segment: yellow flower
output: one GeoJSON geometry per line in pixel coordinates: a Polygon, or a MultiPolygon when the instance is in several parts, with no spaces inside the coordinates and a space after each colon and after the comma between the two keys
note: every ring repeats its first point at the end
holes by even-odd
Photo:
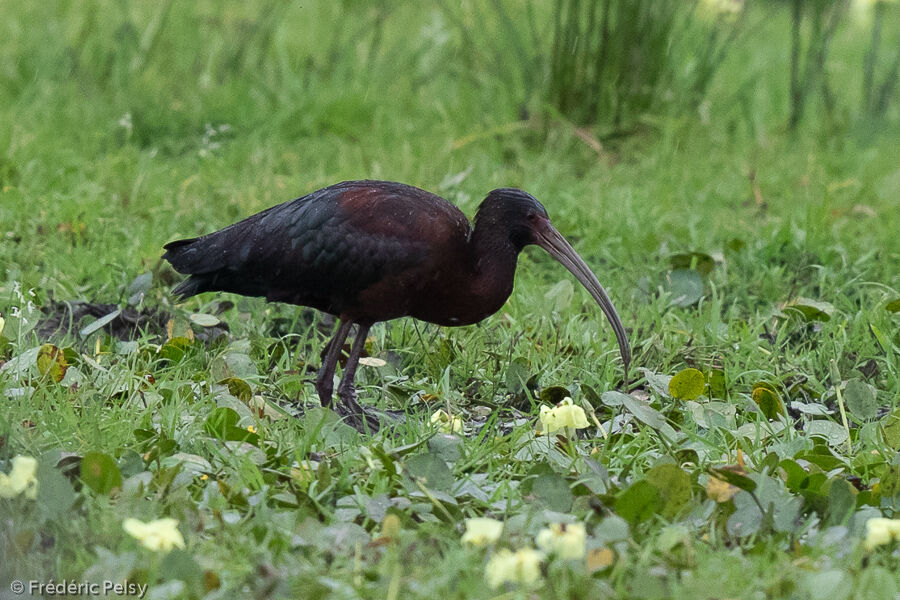
{"type": "Polygon", "coordinates": [[[583,523],[568,524],[560,523],[555,523],[540,531],[536,538],[536,544],[544,552],[557,555],[560,559],[580,559],[584,557],[586,549],[586,532],[583,523]]]}
{"type": "Polygon", "coordinates": [[[513,552],[504,548],[492,556],[485,568],[485,575],[488,585],[492,588],[496,588],[506,582],[530,584],[536,582],[541,576],[540,564],[545,556],[540,552],[531,548],[526,548],[513,552]]]}
{"type": "Polygon", "coordinates": [[[5,323],[5,319],[1,316],[0,317],[0,333],[1,335],[4,328],[5,323]]]}
{"type": "Polygon", "coordinates": [[[553,408],[544,405],[540,408],[540,418],[543,433],[549,434],[561,429],[578,429],[588,427],[589,425],[585,412],[580,406],[574,405],[571,397],[567,397],[553,408]]]}
{"type": "Polygon", "coordinates": [[[186,543],[177,527],[178,521],[173,518],[166,518],[155,520],[145,523],[137,519],[130,518],[123,521],[123,528],[130,535],[135,538],[146,548],[156,552],[167,552],[175,547],[184,548],[186,543]]]}
{"type": "Polygon", "coordinates": [[[38,462],[35,458],[31,457],[18,455],[12,459],[12,466],[9,476],[0,472],[0,498],[12,498],[24,492],[26,498],[32,499],[36,498],[38,489],[38,481],[36,478],[36,473],[38,462]]]}
{"type": "Polygon", "coordinates": [[[866,536],[864,540],[864,547],[868,550],[873,550],[876,546],[888,544],[892,541],[900,539],[900,519],[872,518],[866,522],[866,536]]]}
{"type": "Polygon", "coordinates": [[[252,433],[256,433],[257,431],[256,427],[252,425],[248,425],[246,429],[247,429],[248,432],[252,433]]]}
{"type": "Polygon", "coordinates": [[[503,522],[488,518],[471,518],[466,520],[466,530],[461,539],[462,543],[467,543],[476,546],[483,546],[495,543],[499,538],[502,532],[503,526],[503,522]]]}
{"type": "Polygon", "coordinates": [[[432,414],[430,419],[431,423],[437,425],[439,431],[443,433],[463,433],[464,427],[462,418],[448,413],[441,409],[439,409],[432,414]]]}

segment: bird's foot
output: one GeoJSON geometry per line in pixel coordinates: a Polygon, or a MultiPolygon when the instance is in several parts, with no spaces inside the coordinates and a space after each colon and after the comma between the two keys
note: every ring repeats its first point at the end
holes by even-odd
{"type": "Polygon", "coordinates": [[[392,411],[382,411],[361,405],[357,400],[355,391],[338,394],[341,401],[337,403],[336,411],[346,423],[363,433],[379,431],[383,425],[404,420],[405,414],[392,411]]]}

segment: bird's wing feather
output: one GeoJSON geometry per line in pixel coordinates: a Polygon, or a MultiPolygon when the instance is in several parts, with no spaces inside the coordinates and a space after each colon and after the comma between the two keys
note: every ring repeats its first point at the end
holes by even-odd
{"type": "Polygon", "coordinates": [[[338,184],[254,215],[229,227],[203,237],[169,244],[166,258],[181,272],[205,275],[207,283],[202,289],[231,291],[331,310],[356,298],[360,292],[379,280],[419,267],[452,244],[467,237],[470,225],[459,210],[436,196],[406,185],[363,181],[338,184]]]}

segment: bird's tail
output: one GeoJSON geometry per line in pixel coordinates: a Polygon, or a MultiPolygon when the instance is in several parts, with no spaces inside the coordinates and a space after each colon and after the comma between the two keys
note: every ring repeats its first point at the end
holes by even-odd
{"type": "Polygon", "coordinates": [[[174,269],[180,273],[189,274],[189,278],[177,285],[172,291],[173,295],[184,299],[206,291],[212,290],[217,271],[223,266],[215,260],[217,253],[210,246],[208,236],[173,241],[164,246],[165,252],[162,257],[170,263],[174,269]]]}

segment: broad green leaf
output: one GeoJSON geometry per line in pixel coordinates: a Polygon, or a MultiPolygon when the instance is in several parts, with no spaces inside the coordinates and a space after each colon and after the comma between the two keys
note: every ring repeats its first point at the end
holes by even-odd
{"type": "Polygon", "coordinates": [[[518,395],[525,391],[530,375],[525,359],[521,358],[517,358],[510,362],[507,368],[506,376],[505,380],[508,391],[513,394],[518,395]]]}
{"type": "Polygon", "coordinates": [[[705,378],[702,372],[693,368],[686,368],[673,376],[669,383],[668,388],[673,398],[681,400],[693,400],[702,395],[706,387],[706,383],[705,378]]]}
{"type": "Polygon", "coordinates": [[[898,584],[896,573],[877,565],[872,565],[867,568],[862,570],[858,578],[854,598],[861,600],[882,600],[890,598],[896,598],[898,594],[898,584]]]}
{"type": "Polygon", "coordinates": [[[153,280],[153,276],[151,272],[146,272],[137,276],[131,283],[127,291],[128,297],[128,304],[134,306],[140,304],[146,293],[152,286],[153,280]]]}
{"type": "Polygon", "coordinates": [[[744,474],[733,468],[723,468],[710,468],[707,470],[710,475],[741,489],[749,492],[753,492],[757,486],[756,482],[752,479],[744,474]]]}
{"type": "Polygon", "coordinates": [[[805,573],[802,578],[804,590],[807,598],[826,598],[830,600],[847,600],[851,597],[854,587],[853,577],[847,572],[837,569],[827,569],[822,571],[817,570],[805,573]]]}
{"type": "Polygon", "coordinates": [[[615,502],[615,512],[632,525],[648,520],[659,511],[663,503],[658,488],[644,479],[637,481],[620,493],[615,502]]]}
{"type": "Polygon", "coordinates": [[[36,362],[39,373],[43,376],[46,376],[56,382],[60,382],[64,377],[69,365],[66,360],[63,350],[52,344],[44,344],[39,350],[36,358],[36,362]]]}
{"type": "Polygon", "coordinates": [[[890,312],[895,313],[900,312],[900,298],[897,298],[891,301],[890,301],[885,305],[885,309],[890,312]]]}
{"type": "Polygon", "coordinates": [[[855,508],[858,491],[851,484],[841,477],[836,477],[832,479],[829,490],[829,523],[832,525],[843,525],[851,513],[855,508]]]}
{"type": "Polygon", "coordinates": [[[844,443],[848,438],[848,432],[844,427],[832,421],[826,420],[814,420],[806,424],[805,429],[808,435],[823,438],[832,446],[837,446],[844,443]]]}
{"type": "Polygon", "coordinates": [[[243,402],[249,402],[252,397],[252,390],[249,384],[245,381],[237,377],[229,377],[218,382],[219,384],[227,386],[229,393],[243,402]]]}
{"type": "Polygon", "coordinates": [[[240,420],[240,415],[233,409],[229,407],[217,407],[209,416],[204,424],[204,430],[210,435],[220,440],[232,442],[236,441],[245,442],[253,445],[257,445],[259,441],[259,435],[252,431],[236,425],[240,420]]]}
{"type": "Polygon", "coordinates": [[[216,316],[203,313],[191,313],[189,317],[191,322],[201,327],[213,327],[217,325],[221,322],[216,316]]]}
{"type": "Polygon", "coordinates": [[[112,490],[122,488],[122,476],[114,459],[106,454],[92,451],[86,453],[82,458],[80,465],[80,479],[97,494],[109,495],[112,490]]]}
{"type": "Polygon", "coordinates": [[[174,337],[161,346],[158,352],[158,354],[161,358],[176,362],[180,361],[183,357],[187,348],[191,347],[192,341],[186,337],[178,336],[179,337],[174,337]]]}
{"type": "Polygon", "coordinates": [[[798,313],[806,322],[819,321],[828,321],[833,316],[835,309],[833,305],[824,301],[819,301],[807,298],[799,297],[789,302],[785,307],[785,311],[798,313]]]}
{"type": "Polygon", "coordinates": [[[36,501],[38,512],[43,520],[55,520],[67,515],[76,499],[76,495],[69,481],[59,470],[42,458],[37,469],[36,477],[39,483],[36,501]]]}
{"type": "Polygon", "coordinates": [[[624,405],[637,419],[650,426],[656,429],[662,429],[666,424],[665,417],[658,411],[645,402],[637,399],[627,394],[622,394],[621,398],[624,405]]]}
{"type": "Polygon", "coordinates": [[[541,390],[540,397],[541,402],[552,407],[559,403],[564,399],[571,396],[569,390],[560,386],[550,386],[541,390]]]}
{"type": "Polygon", "coordinates": [[[648,369],[642,367],[637,369],[643,374],[652,390],[664,398],[669,398],[670,396],[668,389],[669,382],[671,381],[671,376],[664,374],[656,373],[648,369]]]}
{"type": "Polygon", "coordinates": [[[879,406],[876,399],[875,393],[869,385],[858,379],[853,379],[847,382],[844,392],[844,400],[847,408],[852,415],[858,419],[863,420],[869,420],[877,417],[879,406]]]}
{"type": "Polygon", "coordinates": [[[785,411],[783,403],[778,393],[772,385],[762,382],[755,385],[750,396],[758,406],[761,412],[767,419],[771,420],[776,419],[779,415],[783,415],[785,411]]]}
{"type": "Polygon", "coordinates": [[[645,477],[648,482],[658,489],[661,501],[659,512],[663,518],[671,520],[691,501],[691,483],[690,476],[681,468],[673,464],[662,464],[648,470],[645,477]]]}
{"type": "Polygon", "coordinates": [[[415,455],[407,459],[404,464],[406,473],[412,477],[420,480],[427,489],[449,492],[452,488],[456,481],[444,460],[435,454],[429,452],[415,455]]]}
{"type": "Polygon", "coordinates": [[[605,405],[611,407],[622,406],[627,395],[621,392],[614,390],[605,391],[601,396],[601,402],[605,405]]]}
{"type": "Polygon", "coordinates": [[[121,315],[121,309],[117,309],[99,318],[86,326],[79,332],[82,337],[86,337],[101,329],[121,315]]]}
{"type": "Polygon", "coordinates": [[[570,511],[573,501],[573,495],[568,482],[565,478],[556,473],[545,473],[537,476],[532,482],[530,488],[530,494],[538,505],[557,512],[564,513],[570,511]]]}
{"type": "Polygon", "coordinates": [[[724,370],[720,369],[713,369],[709,372],[708,377],[709,392],[710,397],[725,400],[727,399],[727,388],[725,374],[724,370]]]}
{"type": "Polygon", "coordinates": [[[670,293],[670,305],[678,307],[687,307],[696,304],[703,297],[703,280],[701,274],[697,271],[689,269],[678,269],[671,271],[667,276],[665,289],[670,293]]]}
{"type": "Polygon", "coordinates": [[[895,408],[892,412],[885,416],[881,421],[883,428],[885,440],[893,449],[900,450],[900,408],[895,408]]]}

